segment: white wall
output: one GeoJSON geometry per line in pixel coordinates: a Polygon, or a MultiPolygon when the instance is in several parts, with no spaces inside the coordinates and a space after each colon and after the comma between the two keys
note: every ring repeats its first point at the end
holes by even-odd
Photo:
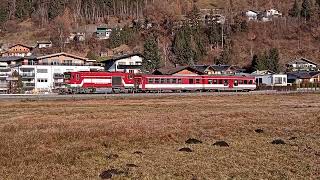
{"type": "MultiPolygon", "coordinates": [[[[142,61],[142,57],[138,56],[134,56],[126,58],[116,61],[109,69],[110,72],[120,71],[124,71],[121,69],[117,69],[118,65],[141,65],[142,61]]],[[[136,69],[131,69],[134,70],[134,73],[138,73],[142,70],[136,69]]],[[[127,69],[127,71],[128,73],[130,69],[127,69]]]]}
{"type": "Polygon", "coordinates": [[[62,74],[66,72],[71,72],[86,71],[90,71],[90,69],[96,69],[103,70],[103,67],[99,66],[57,66],[39,65],[25,65],[18,67],[21,68],[33,68],[35,73],[35,77],[34,81],[35,85],[35,90],[38,91],[51,91],[54,87],[54,74],[59,73],[57,74],[62,74]],[[40,82],[37,80],[46,80],[46,82],[40,82]]]}

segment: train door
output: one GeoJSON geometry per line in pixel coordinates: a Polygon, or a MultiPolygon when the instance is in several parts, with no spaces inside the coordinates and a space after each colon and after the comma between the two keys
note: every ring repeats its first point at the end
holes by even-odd
{"type": "Polygon", "coordinates": [[[230,79],[229,82],[229,88],[232,89],[234,88],[234,80],[230,79]]]}
{"type": "Polygon", "coordinates": [[[122,87],[123,86],[122,81],[122,77],[120,76],[112,76],[112,88],[114,89],[118,89],[122,87]]]}
{"type": "MultiPolygon", "coordinates": [[[[136,90],[140,89],[140,85],[143,85],[142,78],[143,77],[136,77],[134,81],[134,85],[135,89],[136,90]]],[[[144,88],[143,86],[142,88],[144,88]]]]}

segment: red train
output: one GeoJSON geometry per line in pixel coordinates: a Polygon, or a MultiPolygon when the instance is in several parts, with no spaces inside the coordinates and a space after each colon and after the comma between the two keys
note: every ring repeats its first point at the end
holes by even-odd
{"type": "Polygon", "coordinates": [[[213,76],[209,75],[203,76],[176,76],[154,75],[147,75],[143,74],[139,75],[135,75],[127,73],[115,72],[69,72],[64,74],[64,81],[65,85],[64,92],[71,93],[77,93],[114,92],[134,92],[171,91],[175,92],[184,91],[250,91],[256,89],[255,79],[254,77],[240,76],[213,76]]]}

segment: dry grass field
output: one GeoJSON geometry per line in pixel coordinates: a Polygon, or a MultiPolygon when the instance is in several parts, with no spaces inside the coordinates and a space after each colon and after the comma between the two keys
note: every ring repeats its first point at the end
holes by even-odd
{"type": "Polygon", "coordinates": [[[320,94],[315,94],[298,95],[266,95],[236,96],[168,97],[139,99],[138,98],[73,101],[8,101],[0,102],[0,179],[102,179],[98,176],[104,171],[113,169],[113,179],[289,179],[320,179],[320,94]],[[186,144],[185,141],[190,138],[195,138],[201,140],[203,144],[186,144]],[[220,140],[226,141],[230,147],[213,146],[214,142],[220,140]],[[270,143],[275,139],[283,139],[286,144],[278,145],[270,143]],[[190,147],[194,152],[180,152],[179,148],[190,147]],[[257,129],[263,129],[261,133],[254,132],[257,129]]]}

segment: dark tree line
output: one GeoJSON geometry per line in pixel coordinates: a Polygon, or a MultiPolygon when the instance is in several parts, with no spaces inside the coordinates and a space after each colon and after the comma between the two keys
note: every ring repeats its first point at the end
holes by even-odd
{"type": "Polygon", "coordinates": [[[58,16],[63,13],[66,8],[69,8],[75,22],[88,22],[107,21],[110,16],[117,16],[123,18],[128,17],[139,18],[144,15],[144,7],[150,4],[154,3],[155,0],[0,0],[0,23],[13,19],[24,19],[31,18],[35,21],[42,25],[49,22],[58,16]]]}

